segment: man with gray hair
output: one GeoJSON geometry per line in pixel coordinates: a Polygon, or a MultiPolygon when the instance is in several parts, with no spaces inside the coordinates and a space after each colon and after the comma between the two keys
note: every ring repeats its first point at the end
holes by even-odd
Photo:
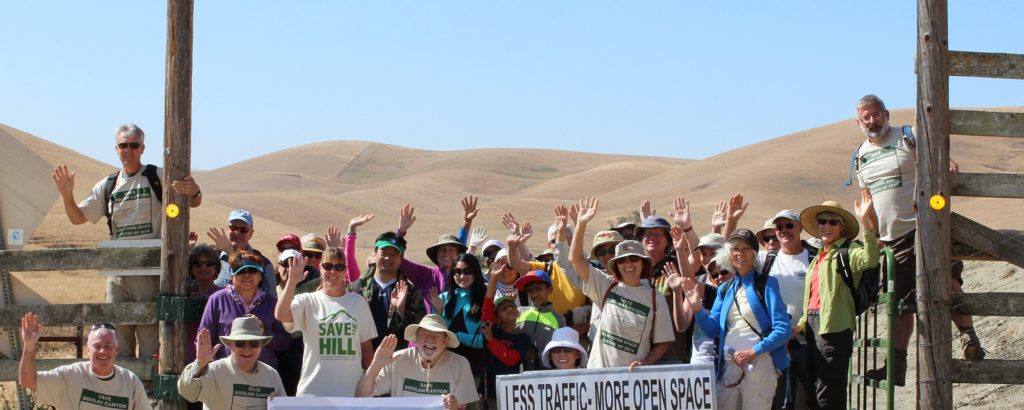
{"type": "MultiPolygon", "coordinates": [[[[879,239],[894,252],[896,262],[895,277],[887,279],[894,282],[895,296],[901,300],[911,298],[916,286],[916,206],[915,202],[916,170],[916,144],[914,126],[891,127],[889,123],[890,114],[881,99],[874,95],[867,95],[860,99],[856,106],[856,123],[868,139],[856,149],[854,162],[858,181],[862,189],[869,191],[877,213],[879,226],[873,227],[879,234],[879,239]]],[[[898,315],[894,328],[896,343],[896,356],[889,359],[887,365],[895,366],[895,385],[904,386],[907,367],[907,351],[914,324],[914,314],[898,315]]],[[[985,353],[974,330],[972,317],[965,315],[959,315],[952,318],[960,331],[961,348],[966,359],[984,359],[985,353]]],[[[962,262],[952,268],[953,279],[951,288],[953,292],[962,292],[962,262]]],[[[886,367],[865,372],[867,377],[875,379],[885,379],[886,367]]],[[[957,164],[950,159],[951,178],[959,171],[957,164]]]]}
{"type": "Polygon", "coordinates": [[[41,333],[42,326],[36,314],[28,313],[22,319],[22,335],[24,350],[20,360],[18,382],[20,386],[35,391],[35,404],[50,405],[60,409],[91,409],[114,408],[132,410],[152,410],[140,378],[130,371],[114,364],[119,347],[116,333],[111,325],[95,325],[89,333],[87,345],[89,360],[59,367],[48,371],[36,371],[37,343],[41,333]]]}
{"type": "MultiPolygon", "coordinates": [[[[106,216],[110,239],[160,239],[163,210],[162,169],[154,165],[142,166],[141,157],[145,149],[145,134],[136,124],[126,123],[115,129],[115,150],[123,168],[95,184],[87,197],[79,203],[74,200],[75,172],[69,172],[67,165],[58,165],[52,177],[62,197],[66,213],[72,224],[79,225],[89,222],[95,223],[106,216]]],[[[128,302],[148,302],[154,300],[159,291],[159,276],[113,276],[108,279],[106,297],[107,303],[128,302]]],[[[159,347],[157,325],[119,325],[117,334],[122,348],[120,357],[135,357],[135,345],[139,343],[139,357],[151,357],[158,354],[159,347]]],[[[189,175],[182,180],[172,182],[171,187],[176,194],[190,196],[190,207],[198,207],[202,201],[200,188],[189,175]]]]}

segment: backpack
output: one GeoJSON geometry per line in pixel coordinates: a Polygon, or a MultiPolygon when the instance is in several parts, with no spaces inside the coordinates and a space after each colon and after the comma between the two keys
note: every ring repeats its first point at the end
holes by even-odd
{"type": "MultiPolygon", "coordinates": [[[[862,142],[856,149],[852,158],[851,161],[849,180],[844,186],[852,186],[852,175],[855,170],[859,172],[860,159],[859,156],[859,151],[863,144],[862,142]]],[[[909,148],[916,148],[916,137],[913,135],[912,126],[907,125],[902,127],[903,139],[909,148]]]]}
{"type": "MultiPolygon", "coordinates": [[[[104,182],[103,189],[107,222],[109,232],[111,236],[114,236],[112,217],[112,194],[117,180],[121,172],[120,170],[110,174],[104,182]]],[[[147,178],[152,190],[152,194],[158,201],[162,203],[162,186],[157,171],[157,166],[149,163],[142,171],[142,175],[147,178]]]]}
{"type": "MultiPolygon", "coordinates": [[[[860,284],[855,288],[853,284],[853,274],[850,264],[849,248],[850,244],[854,240],[847,240],[838,250],[838,269],[843,280],[850,289],[854,301],[855,313],[857,317],[878,301],[878,297],[881,286],[881,264],[873,268],[866,269],[862,274],[862,278],[860,284]]],[[[862,244],[859,240],[855,242],[862,244]]]]}
{"type": "MultiPolygon", "coordinates": [[[[764,262],[762,268],[762,273],[765,275],[769,275],[775,261],[779,252],[780,251],[772,251],[767,254],[764,262]]],[[[816,257],[819,250],[803,240],[800,241],[804,249],[808,250],[809,255],[808,258],[809,261],[813,260],[816,257]]]]}

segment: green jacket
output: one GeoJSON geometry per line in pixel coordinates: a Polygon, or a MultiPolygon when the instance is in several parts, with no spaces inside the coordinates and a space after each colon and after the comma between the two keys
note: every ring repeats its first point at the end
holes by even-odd
{"type": "MultiPolygon", "coordinates": [[[[388,334],[395,334],[399,340],[405,340],[405,329],[412,324],[418,324],[427,313],[420,290],[399,270],[397,274],[397,280],[406,282],[408,292],[405,301],[405,315],[400,315],[397,309],[389,304],[387,327],[388,334]]],[[[368,304],[372,305],[375,266],[371,266],[363,272],[359,279],[349,285],[349,291],[360,294],[365,298],[368,304]]],[[[387,335],[377,335],[382,338],[387,335]]]]}
{"type": "MultiPolygon", "coordinates": [[[[818,290],[821,307],[820,312],[820,326],[819,333],[823,334],[839,332],[855,328],[856,320],[854,303],[850,288],[846,285],[838,271],[838,248],[848,239],[842,238],[829,246],[825,255],[817,257],[811,262],[807,270],[807,279],[805,287],[803,315],[798,325],[806,329],[808,305],[810,300],[811,278],[819,262],[823,264],[818,273],[818,290]]],[[[872,232],[865,232],[863,245],[855,242],[849,245],[850,264],[853,275],[854,287],[859,286],[864,270],[878,266],[880,257],[877,236],[872,232]]]]}

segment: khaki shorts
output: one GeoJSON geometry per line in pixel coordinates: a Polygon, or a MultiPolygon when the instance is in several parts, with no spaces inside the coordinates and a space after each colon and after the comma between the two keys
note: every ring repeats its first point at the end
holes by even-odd
{"type": "MultiPolygon", "coordinates": [[[[892,289],[898,299],[903,300],[912,294],[916,289],[916,255],[915,240],[916,230],[913,230],[900,237],[890,241],[883,241],[888,247],[892,249],[896,263],[894,278],[886,278],[894,282],[894,289],[892,289]]],[[[963,285],[962,273],[964,266],[962,261],[956,261],[951,268],[951,273],[953,278],[963,285]]],[[[913,300],[907,299],[908,304],[913,300]]]]}

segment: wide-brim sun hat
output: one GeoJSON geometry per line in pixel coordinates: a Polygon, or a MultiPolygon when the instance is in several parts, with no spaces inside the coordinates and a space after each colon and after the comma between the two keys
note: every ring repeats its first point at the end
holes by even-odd
{"type": "Polygon", "coordinates": [[[605,231],[598,232],[595,236],[587,259],[591,261],[596,261],[598,260],[594,252],[596,248],[610,244],[616,244],[623,242],[624,239],[620,233],[613,230],[605,231]]]}
{"type": "Polygon", "coordinates": [[[442,332],[446,333],[448,337],[447,348],[455,348],[461,345],[454,333],[448,330],[447,326],[443,318],[436,314],[428,314],[422,318],[419,324],[410,325],[406,328],[404,336],[407,341],[414,342],[417,340],[416,334],[420,328],[434,332],[442,332]]]}
{"type": "Polygon", "coordinates": [[[220,336],[221,343],[225,346],[231,345],[230,342],[237,341],[260,340],[263,347],[271,341],[272,336],[265,336],[261,330],[259,318],[253,317],[238,317],[233,320],[230,334],[226,336],[220,336]]]}
{"type": "Polygon", "coordinates": [[[585,368],[588,360],[588,355],[586,351],[579,342],[579,333],[573,329],[568,327],[564,327],[555,330],[552,335],[552,338],[545,348],[542,353],[542,362],[546,368],[553,368],[551,357],[551,350],[560,347],[570,347],[580,352],[580,364],[579,368],[585,368]]]}
{"type": "Polygon", "coordinates": [[[465,253],[468,249],[468,247],[460,242],[457,236],[450,234],[443,234],[438,238],[437,242],[426,249],[426,253],[428,257],[435,265],[438,263],[437,258],[437,254],[439,247],[448,244],[455,245],[457,248],[457,253],[460,254],[465,253]]]}
{"type": "Polygon", "coordinates": [[[848,211],[842,208],[841,204],[835,201],[825,201],[822,205],[812,206],[804,210],[800,214],[800,222],[804,230],[814,237],[821,238],[820,232],[816,218],[819,213],[827,211],[835,213],[843,219],[844,225],[842,236],[848,239],[852,239],[856,238],[860,230],[859,223],[854,215],[848,211]]]}
{"type": "MultiPolygon", "coordinates": [[[[616,252],[615,257],[608,261],[608,268],[609,272],[618,272],[617,266],[619,261],[630,256],[635,255],[648,262],[649,267],[653,266],[654,260],[649,256],[647,256],[641,243],[633,240],[623,241],[616,246],[616,252]]],[[[653,272],[647,272],[647,276],[651,275],[653,272]]],[[[645,279],[647,277],[641,277],[641,279],[645,279]]],[[[622,274],[615,274],[620,276],[622,274]]]]}
{"type": "Polygon", "coordinates": [[[327,249],[327,243],[325,239],[314,234],[309,234],[303,237],[302,251],[308,251],[322,253],[327,249]]]}
{"type": "Polygon", "coordinates": [[[660,228],[665,230],[667,240],[671,241],[671,226],[667,220],[663,218],[655,216],[650,216],[645,219],[642,225],[635,228],[634,231],[634,238],[641,239],[646,229],[655,228],[660,228]]]}
{"type": "Polygon", "coordinates": [[[760,243],[764,243],[763,235],[769,231],[774,232],[774,219],[770,219],[764,222],[764,226],[760,231],[755,232],[755,236],[760,243]]]}

